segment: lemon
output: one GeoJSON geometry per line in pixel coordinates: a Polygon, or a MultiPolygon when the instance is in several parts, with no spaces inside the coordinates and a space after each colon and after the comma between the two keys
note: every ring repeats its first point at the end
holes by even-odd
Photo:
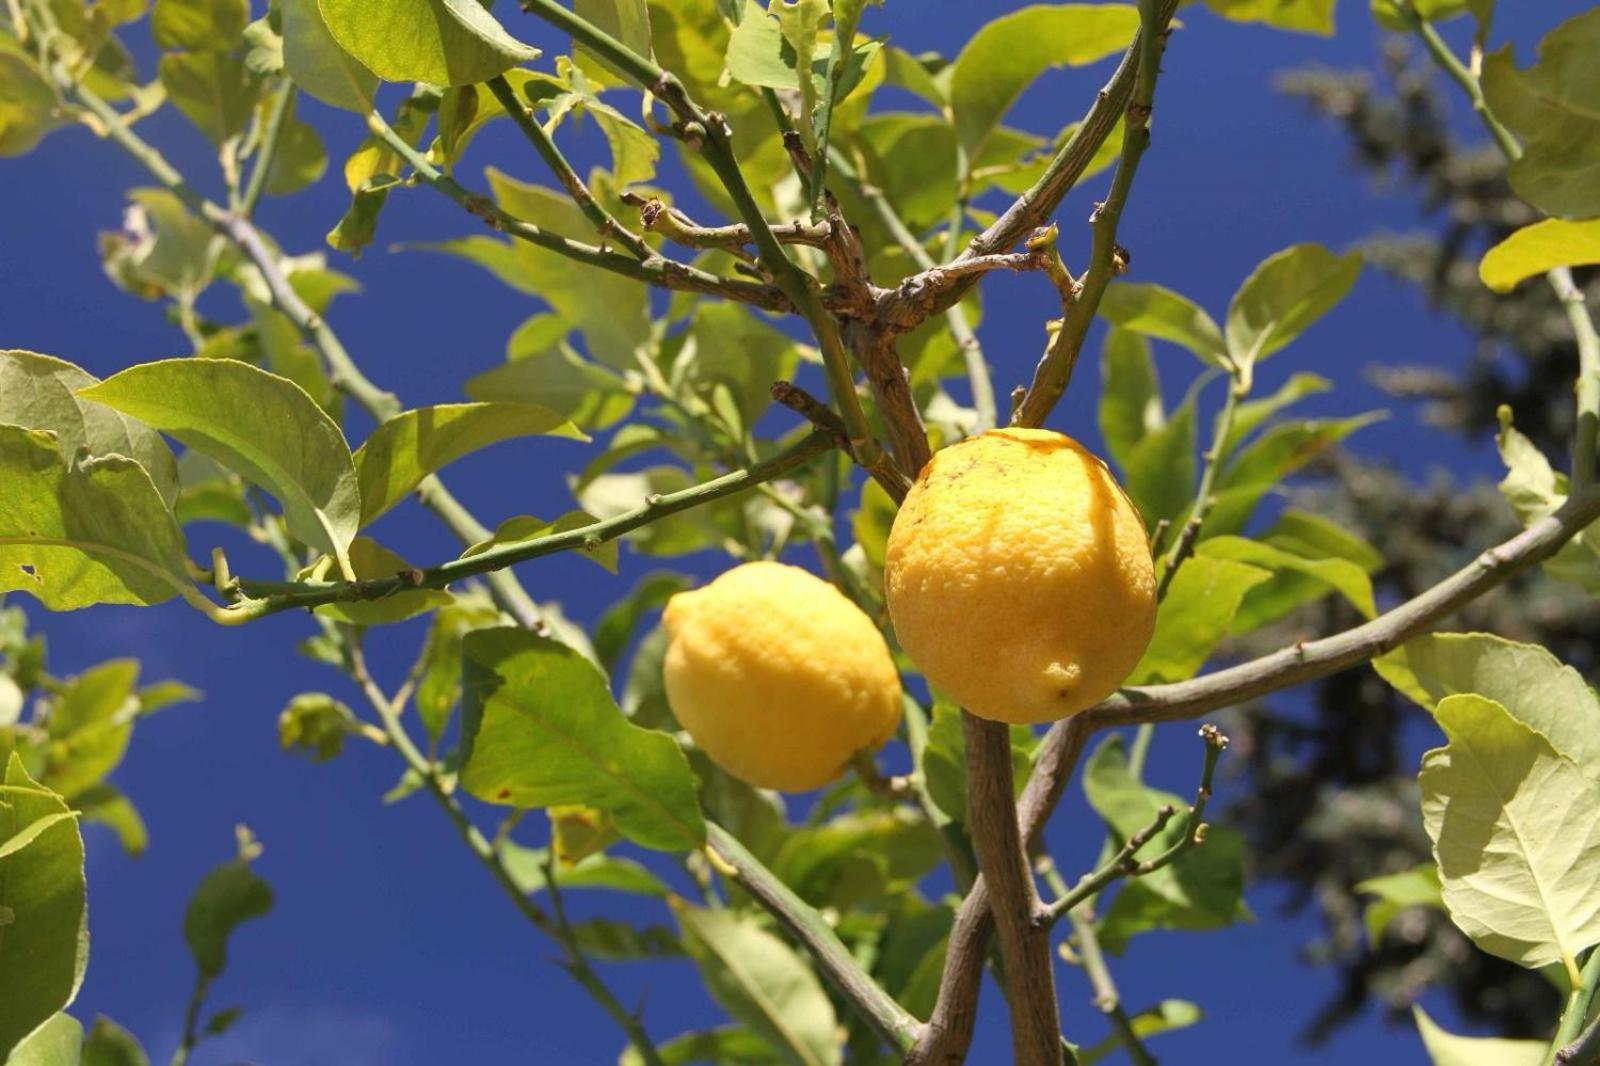
{"type": "Polygon", "coordinates": [[[668,641],[663,673],[669,704],[698,747],[732,775],[759,787],[796,791],[818,788],[840,775],[856,752],[881,746],[895,731],[900,715],[901,684],[887,644],[870,618],[834,587],[799,567],[764,561],[739,565],[700,589],[672,596],[662,618],[668,641]]]}
{"type": "Polygon", "coordinates": [[[1068,436],[1045,430],[1009,428],[991,431],[939,451],[922,470],[894,520],[887,543],[885,571],[886,595],[895,633],[903,649],[934,686],[980,717],[1018,725],[1056,720],[1085,709],[1110,694],[1135,667],[1151,639],[1156,612],[1155,579],[1144,521],[1102,461],[1068,436]]]}

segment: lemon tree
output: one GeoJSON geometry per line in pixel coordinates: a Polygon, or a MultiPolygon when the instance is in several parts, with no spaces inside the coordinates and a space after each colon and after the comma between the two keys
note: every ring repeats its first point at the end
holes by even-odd
{"type": "MultiPolygon", "coordinates": [[[[1417,1008],[1418,1049],[1440,1064],[1600,1061],[1600,704],[1586,679],[1546,650],[1489,633],[1438,633],[1453,615],[1535,566],[1590,598],[1599,590],[1600,333],[1572,271],[1600,262],[1600,9],[1555,23],[1529,62],[1497,38],[1493,1],[1373,0],[1375,25],[1410,38],[1462,94],[1498,152],[1528,222],[1481,256],[1485,291],[1548,286],[1577,352],[1571,443],[1549,456],[1501,412],[1504,510],[1525,528],[1402,602],[1374,594],[1384,554],[1325,517],[1278,506],[1283,483],[1381,415],[1329,399],[1331,416],[1289,415],[1329,383],[1303,369],[1272,391],[1257,384],[1357,283],[1361,254],[1303,241],[1268,256],[1212,308],[1160,284],[1118,239],[1148,166],[1183,167],[1152,144],[1167,53],[1189,46],[1172,0],[1022,5],[994,17],[952,56],[913,54],[879,33],[863,0],[523,0],[521,17],[468,0],[283,0],[264,7],[239,0],[13,0],[0,18],[0,156],[22,156],[69,125],[110,141],[148,176],[125,200],[83,208],[124,222],[99,245],[112,284],[167,311],[184,356],[122,366],[103,380],[47,352],[0,350],[0,593],[0,884],[0,1063],[147,1062],[137,1035],[74,1007],[90,959],[85,852],[103,827],[134,854],[149,840],[135,800],[108,780],[153,712],[200,695],[115,657],[69,677],[51,675],[23,610],[186,609],[248,634],[292,611],[301,652],[354,695],[306,690],[277,719],[282,748],[323,762],[364,744],[395,760],[393,802],[422,795],[620,1034],[620,1062],[958,1063],[969,1056],[984,981],[1002,985],[1015,1063],[1154,1062],[1148,1042],[1204,1020],[1203,1002],[1122,1003],[1113,971],[1131,941],[1167,930],[1218,931],[1245,919],[1246,840],[1211,803],[1228,737],[1200,726],[1195,781],[1147,781],[1150,745],[1262,696],[1368,664],[1431,721],[1413,814],[1433,861],[1365,875],[1373,945],[1413,908],[1442,911],[1481,952],[1548,975],[1563,1003],[1536,1040],[1453,1035],[1417,1008]],[[458,233],[403,252],[450,256],[534,303],[497,366],[457,383],[445,361],[416,407],[367,374],[382,360],[356,349],[358,255],[424,197],[454,212],[458,233]],[[450,464],[482,449],[519,448],[565,473],[570,506],[486,521],[449,490],[450,464]],[[1038,285],[1053,301],[1032,379],[1001,400],[983,348],[984,296],[1008,285],[1038,285]],[[695,973],[728,1024],[691,1030],[623,1003],[595,962],[649,958],[695,973]],[[290,198],[334,171],[350,193],[322,248],[286,248],[254,220],[263,197],[290,198]],[[1095,67],[1105,84],[1045,131],[1012,126],[1013,106],[1048,70],[1095,67]],[[518,566],[547,556],[594,571],[592,625],[535,596],[518,566]],[[1092,812],[1084,869],[1056,864],[1042,831],[1075,778],[1092,812]],[[1235,641],[1327,602],[1361,619],[1241,661],[1235,641]],[[181,173],[144,119],[169,107],[216,154],[214,172],[181,173]],[[390,512],[428,511],[459,547],[409,561],[388,545],[390,512]],[[525,142],[545,168],[533,182],[510,174],[477,137],[491,122],[525,142]],[[410,640],[417,656],[402,680],[375,677],[366,649],[410,640]],[[1182,399],[1169,399],[1153,343],[1192,354],[1182,399]],[[1100,1019],[1062,1008],[1058,972],[1082,969],[1100,1019]],[[568,892],[630,896],[617,918],[576,916],[568,892]],[[1098,427],[1068,424],[1068,387],[1095,400],[1098,427]],[[142,73],[123,42],[146,29],[161,57],[142,73]],[[1086,225],[1061,208],[1078,187],[1097,198],[1086,225]],[[579,169],[578,131],[592,120],[599,163],[579,169]],[[653,567],[695,554],[699,576],[653,567]]],[[[178,925],[196,963],[175,1062],[230,1026],[239,1011],[211,1005],[235,927],[274,906],[243,826],[234,856],[203,878],[178,925]]],[[[1183,16],[1214,31],[1332,33],[1332,0],[1206,1],[1183,16]]]]}

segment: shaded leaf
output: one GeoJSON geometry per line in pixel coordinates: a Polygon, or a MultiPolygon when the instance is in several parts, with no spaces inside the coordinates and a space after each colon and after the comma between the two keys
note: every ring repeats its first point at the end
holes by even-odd
{"type": "Polygon", "coordinates": [[[784,1057],[807,1066],[828,1066],[842,1062],[835,1030],[838,1024],[834,1009],[813,971],[786,944],[758,926],[754,921],[733,911],[701,909],[673,896],[668,899],[684,933],[686,944],[714,998],[735,1018],[784,1052],[784,1057]]]}
{"type": "Polygon", "coordinates": [[[1191,390],[1165,425],[1147,435],[1131,449],[1124,464],[1124,487],[1143,517],[1147,531],[1152,531],[1163,518],[1174,521],[1189,507],[1194,489],[1196,440],[1195,407],[1197,387],[1191,390]]]}
{"type": "Polygon", "coordinates": [[[243,35],[249,16],[247,0],[155,0],[150,12],[150,31],[157,45],[164,49],[190,49],[227,51],[233,47],[243,35]]]}
{"type": "Polygon", "coordinates": [[[207,873],[191,897],[186,909],[183,924],[184,937],[204,978],[213,978],[225,969],[227,958],[227,942],[234,930],[243,922],[265,915],[273,905],[273,893],[268,883],[254,873],[245,859],[239,858],[217,866],[207,873]]]}
{"type": "Polygon", "coordinates": [[[520,436],[553,435],[582,440],[589,439],[558,413],[547,408],[524,404],[493,403],[440,404],[404,412],[378,426],[353,456],[360,488],[361,508],[360,524],[365,526],[409,494],[427,476],[463,456],[494,443],[520,436]]]}
{"type": "Polygon", "coordinates": [[[52,610],[70,610],[98,603],[157,604],[182,593],[197,597],[187,575],[184,543],[176,522],[144,468],[132,460],[113,455],[68,466],[50,435],[0,424],[0,483],[7,487],[7,507],[0,511],[0,591],[24,591],[52,610]]]}
{"type": "Polygon", "coordinates": [[[1334,0],[1206,0],[1206,7],[1225,18],[1238,22],[1262,23],[1281,29],[1310,33],[1322,36],[1331,36],[1334,31],[1334,0]]]}
{"type": "MultiPolygon", "coordinates": [[[[656,1048],[662,1066],[723,1066],[734,1063],[744,1066],[778,1066],[785,1061],[764,1038],[747,1029],[730,1026],[716,1029],[685,1033],[659,1043],[656,1048]]],[[[631,1045],[618,1057],[618,1066],[645,1066],[645,1058],[631,1045]]]]}
{"type": "Polygon", "coordinates": [[[641,617],[647,612],[661,608],[671,596],[692,586],[695,580],[686,575],[663,571],[656,571],[643,576],[626,597],[612,604],[594,626],[593,641],[597,657],[605,671],[613,670],[637,631],[641,617]]]}
{"type": "Polygon", "coordinates": [[[148,1058],[143,1048],[133,1034],[108,1018],[97,1015],[84,1042],[82,1053],[81,1066],[148,1066],[148,1058]]]}
{"type": "Polygon", "coordinates": [[[361,723],[347,705],[325,693],[303,693],[294,697],[278,716],[278,733],[280,746],[284,751],[305,754],[314,762],[324,762],[342,753],[346,738],[361,732],[361,723]]]}
{"type": "Polygon", "coordinates": [[[98,380],[72,364],[51,356],[20,350],[0,350],[0,422],[55,433],[62,455],[71,457],[84,447],[92,457],[117,454],[136,460],[144,467],[161,496],[170,506],[178,495],[177,460],[160,436],[142,423],[115,410],[79,397],[77,392],[98,380]]]}
{"type": "Polygon", "coordinates": [[[1125,470],[1134,448],[1149,435],[1159,430],[1166,421],[1157,377],[1148,342],[1137,333],[1121,328],[1113,328],[1107,332],[1101,355],[1102,387],[1099,408],[1099,426],[1109,454],[1125,470]]]}
{"type": "Polygon", "coordinates": [[[548,849],[530,849],[506,840],[499,848],[503,862],[522,892],[536,894],[547,890],[550,873],[553,869],[557,885],[564,891],[571,889],[601,889],[647,896],[665,896],[669,890],[652,872],[634,860],[603,854],[591,855],[573,864],[551,866],[548,849]]]}
{"type": "Polygon", "coordinates": [[[1354,891],[1378,897],[1366,906],[1364,921],[1370,950],[1376,951],[1388,926],[1400,912],[1412,907],[1427,907],[1440,910],[1444,908],[1437,865],[1430,863],[1396,873],[1368,879],[1353,885],[1354,891]]]}
{"type": "Polygon", "coordinates": [[[1158,608],[1155,633],[1146,652],[1130,676],[1128,684],[1186,680],[1199,670],[1229,631],[1245,596],[1272,576],[1268,570],[1243,562],[1197,554],[1181,565],[1158,608]]]}
{"type": "Polygon", "coordinates": [[[359,524],[360,496],[350,453],[340,429],[303,389],[287,380],[236,360],[171,359],[136,365],[79,394],[127,413],[214,458],[273,495],[282,504],[289,529],[296,538],[343,561],[359,524]]]}
{"type": "Polygon", "coordinates": [[[0,158],[24,155],[33,149],[43,137],[60,123],[55,92],[33,62],[26,56],[0,46],[0,158]]]}
{"type": "MultiPolygon", "coordinates": [[[[516,516],[502,521],[488,539],[471,544],[462,554],[461,558],[470,558],[486,551],[593,525],[598,519],[582,511],[572,511],[550,522],[531,516],[516,516]]],[[[591,559],[610,572],[616,573],[619,552],[618,541],[613,539],[578,549],[577,554],[591,559]]]]}
{"type": "MultiPolygon", "coordinates": [[[[1199,1023],[1202,1017],[1199,1007],[1189,1001],[1178,999],[1165,999],[1153,1007],[1131,1014],[1128,1021],[1135,1036],[1142,1040],[1165,1033],[1190,1027],[1199,1023]]],[[[1078,1063],[1082,1066],[1090,1066],[1115,1054],[1122,1046],[1119,1038],[1115,1034],[1093,1046],[1078,1050],[1078,1063]]]]}
{"type": "Polygon", "coordinates": [[[376,77],[339,46],[329,31],[316,0],[279,0],[283,29],[283,51],[285,71],[298,88],[326,104],[365,115],[370,110],[377,85],[376,77]]]}
{"type": "Polygon", "coordinates": [[[160,81],[173,105],[217,146],[244,131],[254,109],[260,82],[239,56],[215,51],[166,53],[161,57],[158,67],[160,81]]]}

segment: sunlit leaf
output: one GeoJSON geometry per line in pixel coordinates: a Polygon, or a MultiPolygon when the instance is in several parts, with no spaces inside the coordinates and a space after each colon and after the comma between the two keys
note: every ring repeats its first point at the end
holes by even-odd
{"type": "Polygon", "coordinates": [[[1052,67],[1086,65],[1127,48],[1140,22],[1136,7],[1126,4],[1074,4],[1034,5],[996,18],[978,30],[955,58],[950,84],[950,96],[958,139],[973,156],[1016,98],[1043,72],[1052,67]]]}
{"type": "Polygon", "coordinates": [[[1206,7],[1229,20],[1240,22],[1258,22],[1282,29],[1310,33],[1322,36],[1331,36],[1334,30],[1334,0],[1206,0],[1206,7]]]}
{"type": "MultiPolygon", "coordinates": [[[[1179,999],[1164,999],[1153,1007],[1130,1014],[1128,1023],[1135,1036],[1141,1040],[1193,1026],[1202,1020],[1202,1012],[1194,1003],[1179,999]]],[[[1120,1037],[1114,1034],[1096,1045],[1078,1050],[1077,1059],[1080,1066],[1091,1066],[1115,1054],[1122,1046],[1120,1037]]]]}
{"type": "Polygon", "coordinates": [[[294,697],[278,716],[278,733],[280,746],[284,751],[304,754],[314,762],[326,761],[341,754],[346,738],[360,732],[361,724],[347,705],[325,693],[303,693],[294,697]]]}
{"type": "Polygon", "coordinates": [[[1125,468],[1133,449],[1147,436],[1159,430],[1166,420],[1157,377],[1148,342],[1139,334],[1120,328],[1108,330],[1101,352],[1102,386],[1098,413],[1099,427],[1108,452],[1119,467],[1125,468]]]}
{"type": "Polygon", "coordinates": [[[1433,1066],[1540,1066],[1545,1062],[1549,1050],[1543,1042],[1485,1037],[1464,1037],[1449,1033],[1433,1022],[1420,1005],[1415,1005],[1413,1013],[1422,1041],[1433,1066]]]}
{"type": "Polygon", "coordinates": [[[45,134],[60,124],[56,96],[49,83],[28,57],[0,47],[0,158],[23,155],[32,150],[45,134]]]}
{"type": "Polygon", "coordinates": [[[215,144],[219,145],[243,132],[254,109],[260,81],[238,56],[218,51],[170,52],[162,56],[158,68],[160,80],[172,104],[215,144]]]}
{"type": "Polygon", "coordinates": [[[629,723],[610,696],[604,677],[574,649],[524,630],[499,628],[474,631],[463,638],[464,686],[461,784],[468,792],[488,802],[534,807],[578,803],[609,811],[623,834],[646,847],[680,851],[701,845],[705,828],[695,798],[694,778],[673,738],[629,723]]]}
{"type": "Polygon", "coordinates": [[[1219,327],[1205,311],[1184,297],[1159,285],[1123,282],[1109,286],[1102,300],[1098,313],[1109,322],[1126,330],[1179,344],[1210,365],[1224,367],[1228,363],[1227,346],[1219,327]]]}
{"type": "Polygon", "coordinates": [[[1124,487],[1143,517],[1147,531],[1153,531],[1162,518],[1175,522],[1189,506],[1193,495],[1196,473],[1196,439],[1195,408],[1197,389],[1193,388],[1165,424],[1145,435],[1128,453],[1123,465],[1124,487]]]}
{"type": "Polygon", "coordinates": [[[484,81],[538,55],[539,51],[513,38],[478,0],[392,0],[378,5],[359,0],[317,0],[330,34],[343,48],[384,81],[414,81],[440,85],[460,85],[484,81]]]}
{"type": "Polygon", "coordinates": [[[1600,942],[1600,824],[1583,813],[1600,808],[1600,783],[1558,752],[1544,736],[1512,716],[1501,704],[1478,694],[1456,694],[1441,699],[1433,711],[1450,742],[1424,755],[1420,777],[1424,826],[1433,841],[1443,896],[1452,919],[1483,951],[1531,968],[1562,961],[1576,981],[1576,957],[1585,949],[1600,942]]]}
{"type": "Polygon", "coordinates": [[[242,35],[249,17],[247,0],[156,0],[151,8],[150,31],[157,45],[164,49],[228,50],[234,46],[242,35]]]}
{"type": "Polygon", "coordinates": [[[1254,565],[1206,555],[1195,555],[1181,565],[1158,608],[1155,634],[1147,650],[1129,678],[1130,684],[1183,681],[1198,671],[1231,628],[1235,616],[1249,591],[1270,579],[1270,571],[1254,565]]]}
{"type": "Polygon", "coordinates": [[[32,833],[39,823],[49,823],[24,846],[0,859],[0,904],[12,918],[0,931],[0,1054],[7,1055],[22,1040],[72,1002],[81,983],[88,954],[83,847],[76,820],[68,816],[67,804],[28,775],[18,754],[10,754],[3,782],[9,789],[0,795],[0,846],[32,833]]]}
{"type": "Polygon", "coordinates": [[[1291,342],[1346,295],[1360,273],[1361,255],[1353,251],[1340,257],[1318,244],[1302,243],[1283,250],[1263,260],[1243,282],[1230,303],[1225,329],[1228,350],[1235,361],[1248,364],[1261,360],[1291,342]]]}
{"type": "MultiPolygon", "coordinates": [[[[13,1049],[5,1060],[5,1066],[80,1066],[83,1037],[82,1026],[77,1020],[64,1013],[58,1013],[51,1016],[13,1049]]],[[[0,1052],[7,1050],[6,1044],[0,1044],[0,1052]]]]}
{"type": "Polygon", "coordinates": [[[1547,219],[1519,229],[1488,250],[1479,265],[1479,275],[1484,284],[1496,292],[1510,292],[1520,281],[1558,267],[1600,264],[1600,218],[1574,222],[1561,219],[1547,219]]]}
{"type": "Polygon", "coordinates": [[[1396,873],[1368,879],[1353,885],[1355,892],[1378,897],[1367,905],[1363,916],[1370,949],[1377,950],[1386,929],[1401,911],[1414,907],[1424,907],[1440,910],[1444,909],[1437,865],[1430,863],[1396,873]]]}

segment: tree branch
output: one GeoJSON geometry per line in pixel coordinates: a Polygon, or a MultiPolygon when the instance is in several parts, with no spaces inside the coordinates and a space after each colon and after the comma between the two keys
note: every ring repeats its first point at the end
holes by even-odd
{"type": "Polygon", "coordinates": [[[1022,426],[1040,426],[1063,394],[1102,297],[1111,280],[1126,270],[1129,254],[1116,243],[1117,229],[1141,158],[1150,141],[1149,127],[1156,83],[1170,15],[1169,0],[1140,0],[1141,27],[1137,39],[1139,59],[1131,94],[1124,116],[1124,134],[1119,162],[1107,197],[1091,214],[1092,238],[1089,265],[1074,288],[1060,324],[1021,402],[1013,413],[1012,424],[1022,426]]]}
{"type": "Polygon", "coordinates": [[[771,459],[676,492],[650,496],[632,509],[600,521],[569,530],[498,546],[427,569],[415,570],[390,577],[346,582],[267,582],[240,580],[239,586],[250,598],[228,609],[232,622],[240,623],[295,608],[310,608],[328,603],[378,600],[409,589],[446,587],[451,582],[504,569],[531,559],[575,549],[594,551],[607,542],[660,518],[745,490],[788,473],[830,449],[834,443],[829,433],[815,432],[771,459]]]}
{"type": "MultiPolygon", "coordinates": [[[[1145,50],[1145,31],[1141,30],[1134,38],[1110,79],[1097,95],[1096,100],[1035,184],[1022,194],[988,227],[971,239],[966,249],[949,264],[1009,250],[1045,223],[1084,172],[1125,111],[1145,50]]],[[[891,293],[880,303],[880,315],[898,329],[911,329],[931,315],[943,311],[962,299],[976,280],[967,275],[945,281],[929,276],[909,294],[891,293]]],[[[1165,28],[1178,6],[1178,0],[1157,0],[1157,21],[1165,28]]]]}
{"type": "Polygon", "coordinates": [[[732,833],[713,822],[707,822],[708,842],[737,875],[737,881],[810,953],[829,982],[897,1053],[905,1053],[919,1037],[923,1025],[888,995],[862,967],[821,916],[759,862],[732,833]]]}
{"type": "Polygon", "coordinates": [[[1229,742],[1213,725],[1201,726],[1200,734],[1205,742],[1205,758],[1195,801],[1187,811],[1183,837],[1149,860],[1140,861],[1136,856],[1143,847],[1162,833],[1176,813],[1171,805],[1163,807],[1149,825],[1129,837],[1113,858],[1096,870],[1087,874],[1050,904],[1041,917],[1043,924],[1052,924],[1081,904],[1091,900],[1117,880],[1144,876],[1170,865],[1189,849],[1202,843],[1205,835],[1204,813],[1212,793],[1214,772],[1221,753],[1229,742]]]}

